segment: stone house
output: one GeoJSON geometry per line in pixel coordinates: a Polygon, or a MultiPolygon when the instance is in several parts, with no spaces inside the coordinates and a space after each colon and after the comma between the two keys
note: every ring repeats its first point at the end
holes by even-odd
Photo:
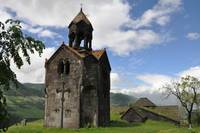
{"type": "Polygon", "coordinates": [[[139,122],[143,122],[147,119],[146,118],[143,114],[139,114],[141,113],[137,110],[133,108],[129,108],[121,117],[122,120],[125,120],[129,122],[129,123],[136,122],[136,123],[139,122]]]}
{"type": "MultiPolygon", "coordinates": [[[[63,43],[51,57],[46,61],[45,66],[46,71],[45,82],[46,87],[45,92],[46,92],[45,99],[45,111],[44,126],[47,127],[75,128],[90,126],[105,126],[109,124],[110,118],[110,74],[111,68],[107,54],[105,49],[101,50],[91,50],[91,39],[90,42],[89,50],[85,48],[78,46],[81,44],[78,44],[80,40],[76,41],[76,48],[71,46],[75,43],[73,43],[73,37],[69,46],[68,46],[63,43]]],[[[74,25],[80,22],[84,25],[85,20],[89,21],[84,14],[81,9],[81,12],[75,17],[77,23],[73,22],[74,25]]],[[[75,37],[80,39],[84,37],[75,37]]],[[[83,29],[87,29],[88,28],[80,27],[83,29]]],[[[77,35],[83,35],[82,33],[77,35]]]]}
{"type": "Polygon", "coordinates": [[[161,121],[159,120],[165,121],[176,124],[180,124],[180,114],[178,106],[174,105],[162,106],[158,106],[156,105],[147,98],[141,98],[137,100],[134,105],[127,110],[123,115],[122,113],[121,119],[130,122],[143,122],[147,119],[156,120],[161,121]]]}
{"type": "Polygon", "coordinates": [[[131,123],[134,122],[143,122],[148,119],[159,121],[165,121],[178,125],[180,124],[180,119],[177,119],[177,117],[174,118],[169,116],[170,115],[166,115],[146,108],[131,107],[133,108],[129,108],[121,117],[121,119],[127,121],[131,123]]]}

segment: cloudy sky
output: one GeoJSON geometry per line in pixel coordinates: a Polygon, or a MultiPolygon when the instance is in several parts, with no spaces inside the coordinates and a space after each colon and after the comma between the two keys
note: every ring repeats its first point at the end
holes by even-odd
{"type": "Polygon", "coordinates": [[[49,58],[55,50],[59,47],[62,42],[68,43],[67,35],[68,31],[67,27],[70,22],[80,10],[80,3],[83,3],[83,10],[93,25],[94,29],[93,49],[98,49],[107,48],[108,53],[112,68],[111,78],[112,84],[112,92],[120,92],[135,95],[143,96],[158,93],[162,90],[158,89],[164,84],[185,75],[191,75],[200,78],[200,28],[199,24],[200,20],[199,11],[200,1],[196,0],[100,0],[57,0],[0,0],[0,21],[4,21],[8,18],[18,19],[21,20],[24,33],[35,37],[45,42],[46,48],[41,58],[36,54],[31,56],[32,62],[30,66],[26,64],[19,71],[13,63],[12,68],[16,73],[18,80],[22,82],[44,83],[44,62],[45,58],[49,58]]]}

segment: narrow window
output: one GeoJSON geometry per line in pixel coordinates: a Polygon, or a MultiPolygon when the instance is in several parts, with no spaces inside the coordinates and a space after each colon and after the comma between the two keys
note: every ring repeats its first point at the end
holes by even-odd
{"type": "Polygon", "coordinates": [[[70,71],[70,64],[68,60],[62,60],[64,59],[60,60],[58,64],[57,71],[59,75],[63,74],[68,75],[70,71]]]}
{"type": "Polygon", "coordinates": [[[65,73],[66,75],[69,74],[70,70],[70,65],[69,61],[66,61],[65,64],[65,73]]]}
{"type": "Polygon", "coordinates": [[[58,64],[58,66],[57,70],[59,75],[63,74],[64,73],[64,69],[65,65],[63,61],[64,60],[60,60],[58,64]]]}

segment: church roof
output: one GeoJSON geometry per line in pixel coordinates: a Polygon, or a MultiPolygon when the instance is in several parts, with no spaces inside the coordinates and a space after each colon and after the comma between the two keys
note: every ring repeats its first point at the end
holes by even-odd
{"type": "Polygon", "coordinates": [[[82,10],[82,8],[79,13],[77,15],[72,21],[69,25],[68,27],[70,27],[72,24],[76,24],[80,22],[81,21],[83,21],[87,24],[92,26],[90,22],[82,10]]]}
{"type": "Polygon", "coordinates": [[[104,53],[106,51],[104,50],[95,50],[97,51],[92,51],[93,56],[94,56],[98,59],[100,59],[104,53]]]}
{"type": "MultiPolygon", "coordinates": [[[[61,49],[65,49],[65,48],[69,50],[77,56],[78,58],[83,59],[90,56],[94,57],[97,61],[99,61],[103,58],[105,58],[104,54],[105,56],[106,54],[106,59],[107,57],[106,50],[105,49],[99,50],[95,50],[89,51],[82,49],[75,49],[64,44],[62,44],[56,51],[46,62],[47,64],[51,62],[51,59],[52,61],[57,54],[58,54],[61,49]]],[[[108,60],[108,63],[110,70],[111,68],[109,62],[108,60]]]]}
{"type": "Polygon", "coordinates": [[[79,57],[84,58],[88,56],[94,56],[97,60],[101,60],[100,59],[106,51],[105,49],[99,50],[95,50],[89,51],[82,49],[75,49],[71,47],[67,46],[65,46],[73,52],[76,53],[79,57]]]}

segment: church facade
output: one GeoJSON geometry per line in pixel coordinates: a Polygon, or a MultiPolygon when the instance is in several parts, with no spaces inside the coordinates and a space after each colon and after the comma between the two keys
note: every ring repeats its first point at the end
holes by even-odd
{"type": "Polygon", "coordinates": [[[46,87],[45,92],[45,110],[44,127],[76,128],[92,126],[105,126],[109,124],[110,118],[110,74],[111,68],[107,54],[105,49],[101,50],[92,50],[91,42],[92,38],[92,33],[93,29],[91,24],[81,9],[79,13],[69,25],[69,47],[63,43],[51,57],[46,61],[45,66],[46,71],[45,82],[46,87]],[[84,47],[80,46],[82,40],[84,40],[84,47]]]}

